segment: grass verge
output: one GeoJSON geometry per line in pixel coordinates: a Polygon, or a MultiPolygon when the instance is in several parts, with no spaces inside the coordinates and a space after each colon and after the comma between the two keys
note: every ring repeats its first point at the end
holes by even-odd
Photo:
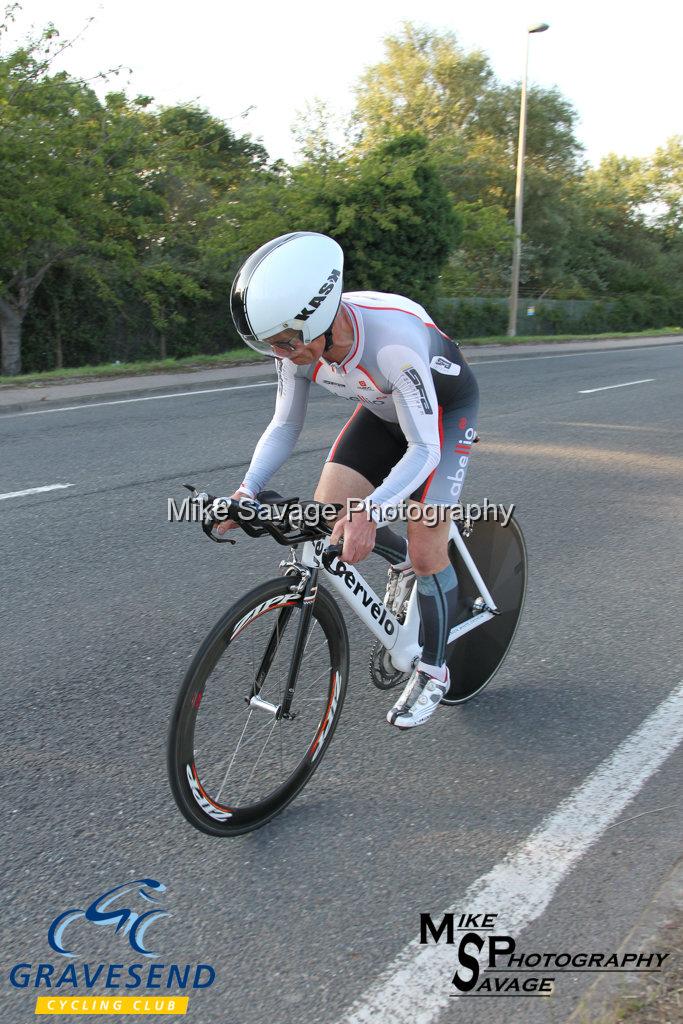
{"type": "MultiPolygon", "coordinates": [[[[683,916],[679,915],[666,925],[658,938],[657,949],[670,954],[668,963],[663,973],[638,976],[640,983],[632,994],[618,1000],[613,1008],[599,1018],[591,1017],[591,1024],[680,1024],[683,1018],[683,916]]],[[[576,1024],[581,1024],[580,1017],[576,1024]]]]}
{"type": "MultiPolygon", "coordinates": [[[[214,355],[196,355],[183,358],[122,363],[112,363],[55,370],[15,376],[0,376],[0,386],[12,387],[59,383],[75,383],[81,380],[102,379],[161,373],[180,373],[194,370],[227,367],[268,361],[254,353],[241,348],[214,355]]],[[[534,344],[661,336],[683,334],[683,328],[673,327],[643,331],[586,335],[520,336],[513,338],[498,336],[463,339],[462,346],[506,345],[534,344]]]]}
{"type": "Polygon", "coordinates": [[[665,327],[646,331],[624,332],[615,332],[596,334],[578,334],[519,336],[512,338],[505,336],[485,337],[464,339],[460,342],[463,346],[472,345],[486,345],[495,344],[507,346],[512,346],[522,344],[542,344],[575,341],[590,341],[597,340],[651,337],[678,335],[683,335],[683,328],[675,327],[665,327]]]}

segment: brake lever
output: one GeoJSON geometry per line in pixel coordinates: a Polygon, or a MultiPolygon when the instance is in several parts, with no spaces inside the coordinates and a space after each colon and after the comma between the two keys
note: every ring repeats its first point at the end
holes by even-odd
{"type": "Polygon", "coordinates": [[[322,555],[321,560],[322,564],[325,569],[333,574],[340,575],[344,575],[338,570],[333,570],[330,563],[336,556],[340,561],[343,548],[343,543],[339,543],[334,545],[329,545],[322,555]]]}
{"type": "MultiPolygon", "coordinates": [[[[236,540],[228,537],[222,537],[214,536],[213,531],[216,524],[211,518],[208,519],[202,518],[201,526],[202,530],[209,539],[217,543],[225,543],[236,544],[236,540]]],[[[203,504],[211,504],[218,499],[213,496],[209,495],[205,492],[198,492],[193,485],[183,484],[185,488],[191,491],[195,501],[202,501],[203,504]]]]}

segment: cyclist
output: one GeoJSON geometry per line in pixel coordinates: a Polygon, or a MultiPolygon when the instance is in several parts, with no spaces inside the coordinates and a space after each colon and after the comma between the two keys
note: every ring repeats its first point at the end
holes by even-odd
{"type": "MultiPolygon", "coordinates": [[[[428,505],[447,511],[458,502],[476,430],[478,391],[476,380],[457,344],[440,331],[420,304],[402,296],[376,292],[342,292],[343,252],[334,239],[312,232],[293,232],[268,241],[245,261],[232,284],[231,314],[242,339],[258,353],[274,356],[278,379],[275,414],[257,444],[246,477],[232,497],[254,497],[291,454],[303,426],[311,381],[357,406],[331,448],[314,496],[318,501],[340,503],[347,510],[349,499],[364,499],[363,513],[341,514],[332,532],[332,543],[343,537],[343,561],[354,565],[374,551],[390,562],[386,603],[399,617],[416,579],[423,647],[421,658],[399,698],[387,714],[388,723],[405,729],[425,723],[451,686],[445,659],[447,637],[457,609],[457,579],[447,552],[450,517],[446,513],[434,524],[434,510],[415,519],[428,505]],[[407,541],[383,522],[383,513],[407,499],[411,502],[407,541]]],[[[237,524],[225,522],[217,528],[223,533],[237,524]]]]}

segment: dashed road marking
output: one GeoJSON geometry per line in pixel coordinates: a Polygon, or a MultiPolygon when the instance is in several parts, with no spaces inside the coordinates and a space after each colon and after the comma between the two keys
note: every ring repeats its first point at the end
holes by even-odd
{"type": "Polygon", "coordinates": [[[656,379],[651,378],[616,384],[596,388],[580,390],[578,394],[590,394],[598,392],[640,384],[650,382],[654,382],[656,379]]]}

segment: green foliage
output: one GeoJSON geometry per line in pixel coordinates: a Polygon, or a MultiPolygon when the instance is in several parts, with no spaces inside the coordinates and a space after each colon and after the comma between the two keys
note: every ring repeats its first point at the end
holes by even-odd
{"type": "Polygon", "coordinates": [[[428,157],[426,143],[420,135],[413,133],[394,137],[352,162],[338,210],[334,233],[347,255],[347,288],[370,289],[419,295],[426,301],[431,301],[439,273],[461,234],[461,224],[435,169],[428,157]]]}
{"type": "Polygon", "coordinates": [[[431,140],[467,130],[477,118],[479,107],[494,78],[488,59],[479,51],[468,54],[463,51],[452,32],[438,33],[419,28],[408,22],[403,24],[401,33],[385,39],[386,59],[364,72],[356,91],[356,106],[354,118],[363,145],[368,148],[393,135],[418,130],[431,140]]]}
{"type": "Polygon", "coordinates": [[[217,227],[204,244],[205,258],[231,278],[243,258],[268,239],[288,231],[305,229],[331,234],[345,250],[345,286],[349,289],[368,289],[406,292],[429,297],[434,291],[440,271],[459,236],[459,221],[427,151],[425,141],[415,133],[394,137],[371,150],[332,160],[327,153],[323,161],[303,163],[285,174],[269,173],[239,190],[237,204],[223,203],[217,227]]]}
{"type": "MultiPolygon", "coordinates": [[[[646,331],[683,322],[683,297],[671,298],[648,295],[631,295],[614,299],[596,300],[550,300],[533,302],[535,314],[532,318],[525,315],[526,303],[522,303],[518,324],[518,333],[528,336],[541,335],[578,335],[646,331]]],[[[435,315],[440,327],[453,338],[460,339],[500,336],[506,334],[508,317],[508,301],[501,299],[442,299],[435,305],[435,315]]]]}
{"type": "MultiPolygon", "coordinates": [[[[200,244],[215,222],[217,203],[259,172],[268,160],[264,148],[248,139],[237,139],[224,123],[192,105],[150,113],[148,96],[129,101],[124,94],[111,92],[102,103],[90,87],[64,73],[50,74],[57,33],[50,27],[40,38],[0,59],[0,110],[3,122],[0,144],[0,266],[0,322],[3,344],[3,371],[16,374],[21,368],[21,331],[38,289],[48,282],[89,290],[97,293],[96,307],[107,297],[108,314],[97,319],[97,335],[108,338],[112,322],[134,322],[143,335],[152,334],[163,353],[175,332],[191,318],[195,323],[197,307],[210,302],[224,282],[218,282],[204,261],[200,244]]],[[[41,303],[62,323],[53,300],[41,303]]],[[[60,303],[71,309],[69,287],[60,303]]],[[[63,346],[56,337],[52,348],[57,354],[63,346]]],[[[28,324],[35,330],[36,316],[28,324]]]]}
{"type": "Polygon", "coordinates": [[[480,200],[473,202],[462,202],[455,204],[454,209],[462,224],[462,233],[459,245],[451,255],[439,281],[439,294],[444,295],[488,295],[504,293],[509,286],[510,276],[510,255],[513,243],[514,229],[504,208],[494,204],[486,205],[480,200]]]}
{"type": "Polygon", "coordinates": [[[442,299],[435,306],[435,318],[441,329],[453,339],[462,339],[502,335],[506,334],[508,314],[505,301],[485,300],[477,302],[464,300],[458,301],[442,299]]]}
{"type": "Polygon", "coordinates": [[[115,93],[102,105],[91,88],[63,73],[50,75],[49,68],[56,32],[49,27],[37,41],[0,59],[0,109],[3,127],[0,136],[0,280],[0,324],[2,328],[3,365],[7,373],[20,371],[20,328],[36,291],[50,268],[71,259],[88,255],[93,269],[99,262],[129,264],[134,254],[131,237],[150,209],[154,209],[155,199],[142,175],[148,151],[143,113],[115,93]]]}
{"type": "MultiPolygon", "coordinates": [[[[29,370],[96,362],[219,352],[239,343],[230,321],[228,299],[231,280],[241,261],[264,241],[291,230],[315,230],[333,235],[346,250],[346,288],[397,291],[439,308],[442,326],[457,337],[495,335],[505,331],[512,244],[519,87],[498,82],[485,54],[464,51],[453,34],[407,25],[386,40],[386,56],[358,82],[355,111],[343,142],[330,109],[315,100],[296,126],[302,161],[294,166],[270,162],[263,147],[194,104],[155,110],[151,98],[112,91],[101,101],[89,84],[51,69],[54,55],[68,48],[52,26],[26,45],[0,57],[0,322],[4,373],[18,373],[22,359],[29,370]]],[[[683,321],[683,137],[673,137],[648,160],[609,156],[594,170],[583,165],[575,134],[576,112],[558,91],[531,88],[529,98],[521,293],[535,298],[536,317],[519,319],[525,332],[636,330],[683,321]]]]}

